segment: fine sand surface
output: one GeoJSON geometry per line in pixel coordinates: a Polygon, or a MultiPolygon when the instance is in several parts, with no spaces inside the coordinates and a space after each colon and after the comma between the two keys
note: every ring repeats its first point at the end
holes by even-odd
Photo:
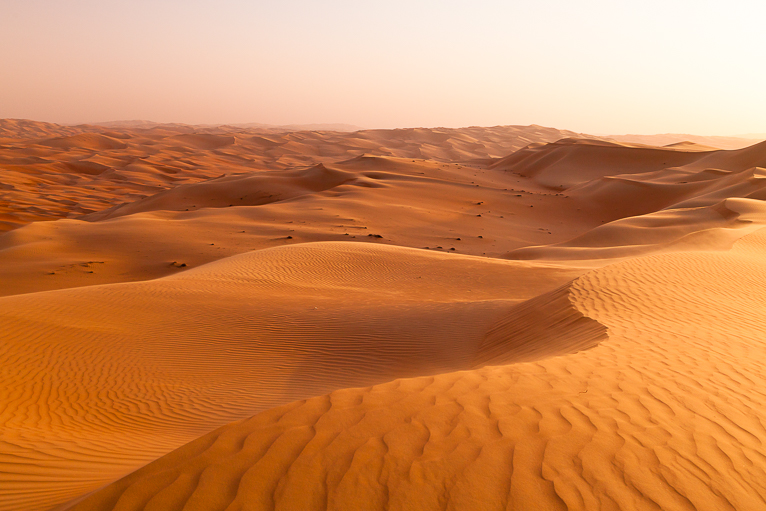
{"type": "Polygon", "coordinates": [[[766,321],[765,263],[766,229],[742,238],[730,252],[677,253],[643,257],[604,267],[576,279],[569,289],[569,301],[579,312],[609,330],[609,339],[584,352],[528,362],[395,381],[366,388],[348,389],[285,405],[216,430],[90,496],[71,508],[78,510],[125,509],[645,509],[754,510],[766,507],[765,398],[766,378],[762,370],[766,321]]]}
{"type": "Polygon", "coordinates": [[[0,510],[475,509],[766,509],[766,377],[761,367],[766,355],[766,143],[722,151],[710,141],[620,142],[539,127],[294,132],[247,126],[198,127],[136,123],[67,127],[30,121],[2,120],[0,135],[0,306],[0,510]]]}

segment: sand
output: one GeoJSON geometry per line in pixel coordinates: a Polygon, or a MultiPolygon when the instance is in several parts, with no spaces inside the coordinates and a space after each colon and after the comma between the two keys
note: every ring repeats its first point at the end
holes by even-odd
{"type": "Polygon", "coordinates": [[[746,134],[731,136],[702,136],[690,134],[659,134],[657,135],[609,135],[603,138],[605,138],[619,142],[644,144],[656,146],[672,146],[681,144],[686,145],[692,144],[712,149],[716,148],[723,149],[740,149],[750,146],[766,139],[766,134],[746,134]]]}
{"type": "Polygon", "coordinates": [[[539,127],[292,132],[260,128],[125,124],[69,127],[4,119],[0,133],[4,230],[0,238],[0,510],[444,509],[766,509],[764,332],[766,328],[766,144],[724,151],[697,141],[661,147],[591,137],[539,127]]]}

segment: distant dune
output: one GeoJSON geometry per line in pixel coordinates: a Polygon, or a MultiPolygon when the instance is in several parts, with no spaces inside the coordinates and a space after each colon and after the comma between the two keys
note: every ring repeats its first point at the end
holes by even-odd
{"type": "Polygon", "coordinates": [[[751,133],[747,134],[736,135],[734,136],[738,138],[753,139],[762,140],[766,140],[766,133],[751,133]]]}
{"type": "Polygon", "coordinates": [[[722,149],[738,149],[746,147],[762,141],[766,139],[766,134],[754,134],[740,135],[735,137],[715,136],[702,136],[686,134],[658,134],[656,135],[609,135],[604,138],[606,138],[620,142],[647,144],[645,145],[667,146],[672,144],[685,143],[692,143],[722,149]]]}
{"type": "MultiPolygon", "coordinates": [[[[305,124],[277,125],[258,123],[238,123],[233,124],[217,124],[199,125],[195,127],[213,128],[220,127],[228,127],[252,129],[259,129],[281,131],[334,131],[347,132],[358,131],[362,129],[361,127],[348,124],[339,123],[305,124]]],[[[144,120],[123,120],[119,121],[113,121],[92,123],[93,125],[108,128],[148,129],[166,126],[186,126],[186,125],[174,123],[161,123],[144,120]]]]}
{"type": "Polygon", "coordinates": [[[0,163],[3,167],[2,195],[4,202],[0,204],[0,232],[34,221],[76,217],[134,201],[180,184],[193,183],[227,174],[286,169],[298,166],[335,163],[363,155],[423,159],[448,162],[462,162],[501,156],[535,142],[549,142],[577,134],[536,126],[509,126],[492,128],[371,130],[354,132],[267,130],[257,127],[215,126],[195,126],[127,121],[94,125],[66,126],[32,121],[0,119],[0,163]]]}
{"type": "Polygon", "coordinates": [[[266,131],[256,127],[160,125],[138,121],[74,127],[5,119],[0,122],[0,466],[0,510],[472,509],[760,509],[766,507],[766,376],[761,367],[766,355],[766,141],[731,150],[710,137],[609,140],[537,126],[341,131],[266,131]]]}

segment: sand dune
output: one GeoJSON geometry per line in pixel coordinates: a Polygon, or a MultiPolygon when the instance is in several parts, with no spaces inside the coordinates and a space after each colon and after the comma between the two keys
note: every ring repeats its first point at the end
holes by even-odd
{"type": "Polygon", "coordinates": [[[54,138],[37,142],[40,145],[67,150],[81,150],[85,151],[90,150],[103,150],[124,149],[128,146],[117,138],[113,138],[103,134],[91,133],[84,133],[71,136],[54,138]]]}
{"type": "Polygon", "coordinates": [[[729,248],[740,238],[757,230],[766,225],[766,204],[759,200],[729,198],[711,206],[662,210],[654,213],[621,219],[596,228],[567,242],[537,247],[527,247],[510,252],[507,257],[513,259],[580,260],[612,259],[636,256],[651,252],[697,250],[705,249],[720,250],[729,248]]]}
{"type": "Polygon", "coordinates": [[[0,510],[347,509],[753,509],[766,508],[766,466],[762,370],[766,269],[765,144],[724,151],[710,139],[664,140],[661,148],[644,141],[607,140],[536,126],[518,127],[293,132],[257,126],[195,126],[136,123],[67,127],[29,121],[0,121],[0,223],[0,379],[0,510]]]}
{"type": "Polygon", "coordinates": [[[4,375],[2,444],[15,477],[0,486],[0,509],[35,508],[35,499],[54,503],[111,480],[220,425],[268,407],[344,387],[377,383],[401,376],[442,372],[471,366],[485,331],[513,304],[572,278],[578,270],[367,244],[337,242],[304,244],[260,250],[228,258],[173,276],[146,282],[104,285],[0,298],[0,328],[4,339],[0,360],[14,371],[4,375]],[[66,478],[51,495],[48,480],[66,478]]]}
{"type": "Polygon", "coordinates": [[[564,139],[552,144],[533,147],[519,151],[494,163],[491,168],[501,169],[534,179],[538,184],[554,189],[565,189],[578,184],[602,177],[642,173],[673,167],[684,166],[702,159],[711,153],[667,148],[639,147],[598,141],[585,141],[578,139],[564,139]]]}
{"type": "Polygon", "coordinates": [[[351,132],[337,131],[291,131],[241,126],[193,126],[174,124],[109,123],[105,126],[63,126],[32,121],[6,119],[0,121],[0,163],[3,169],[0,210],[0,233],[34,221],[73,217],[128,203],[180,184],[193,183],[227,174],[335,163],[364,154],[445,161],[462,161],[499,157],[534,142],[550,142],[566,136],[588,136],[539,126],[505,126],[492,128],[371,130],[351,132]],[[73,166],[88,171],[71,173],[73,166]]]}
{"type": "Polygon", "coordinates": [[[683,152],[680,156],[664,149],[618,147],[589,142],[563,141],[529,150],[523,150],[492,165],[523,175],[545,186],[550,186],[550,181],[562,181],[561,175],[571,176],[569,180],[581,179],[567,188],[565,194],[578,203],[578,208],[606,219],[604,224],[565,242],[535,247],[523,247],[508,254],[509,258],[571,259],[576,260],[627,257],[660,250],[693,250],[716,247],[727,248],[738,238],[760,227],[766,219],[762,201],[766,197],[764,171],[760,165],[766,165],[766,143],[735,151],[683,152]],[[642,172],[670,162],[684,164],[642,172]],[[641,168],[642,161],[647,161],[646,168],[641,168]]]}
{"type": "Polygon", "coordinates": [[[242,176],[227,176],[199,183],[178,186],[132,203],[122,205],[105,211],[83,216],[83,220],[100,220],[142,212],[161,210],[185,210],[201,208],[262,205],[282,200],[292,199],[313,192],[318,192],[333,188],[357,178],[348,173],[320,165],[296,171],[280,171],[264,172],[242,176]]]}
{"type": "Polygon", "coordinates": [[[524,246],[563,242],[602,223],[601,218],[587,211],[572,210],[562,216],[562,210],[571,209],[571,199],[542,188],[511,173],[499,172],[476,165],[454,164],[389,157],[362,156],[327,166],[299,167],[290,171],[245,173],[184,185],[111,209],[57,222],[37,222],[13,230],[0,239],[0,294],[4,295],[88,285],[141,280],[178,273],[180,263],[189,268],[247,251],[302,242],[354,240],[473,255],[499,256],[524,246]]]}
{"type": "Polygon", "coordinates": [[[586,350],[596,346],[608,336],[604,326],[584,316],[577,308],[570,298],[571,282],[553,291],[542,294],[515,306],[507,313],[485,334],[473,361],[474,367],[524,362],[564,355],[586,350]]]}
{"type": "Polygon", "coordinates": [[[531,363],[514,364],[393,382],[368,388],[344,390],[279,407],[212,432],[98,492],[68,509],[235,509],[239,508],[318,509],[517,509],[758,509],[766,503],[766,461],[762,449],[766,434],[762,421],[764,378],[758,361],[766,354],[763,342],[766,265],[760,253],[766,245],[766,229],[742,239],[727,253],[672,254],[639,258],[591,272],[573,282],[569,296],[581,313],[609,330],[609,339],[587,351],[531,363]]]}
{"type": "Polygon", "coordinates": [[[619,142],[644,144],[658,146],[665,146],[678,144],[682,144],[686,145],[691,144],[729,150],[739,149],[753,145],[766,139],[766,134],[746,134],[734,136],[703,136],[687,134],[660,134],[656,135],[609,135],[604,138],[619,142]]]}

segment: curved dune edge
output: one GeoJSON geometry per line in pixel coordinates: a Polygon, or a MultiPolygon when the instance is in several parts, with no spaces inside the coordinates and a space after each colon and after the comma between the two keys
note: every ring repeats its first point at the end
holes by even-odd
{"type": "Polygon", "coordinates": [[[623,218],[595,228],[569,241],[550,245],[525,247],[506,254],[507,258],[514,260],[571,261],[597,261],[612,262],[619,259],[673,251],[728,250],[740,239],[763,228],[766,223],[766,204],[761,200],[735,197],[727,198],[709,206],[662,210],[649,214],[623,218]]]}
{"type": "Polygon", "coordinates": [[[139,200],[82,216],[79,219],[90,221],[100,221],[138,213],[166,210],[187,211],[199,208],[217,208],[233,206],[255,206],[292,199],[314,192],[319,192],[335,188],[350,181],[363,186],[363,178],[352,173],[328,167],[320,163],[312,167],[290,171],[266,171],[241,175],[224,176],[201,182],[180,185],[139,200]]]}
{"type": "Polygon", "coordinates": [[[532,361],[559,355],[563,355],[593,348],[607,338],[607,329],[599,322],[587,317],[580,312],[570,298],[570,289],[573,283],[571,282],[566,285],[517,305],[486,333],[474,361],[474,367],[532,361]]]}
{"type": "Polygon", "coordinates": [[[766,427],[761,419],[766,413],[762,390],[766,385],[760,362],[766,355],[761,333],[766,329],[766,264],[760,254],[766,246],[766,229],[741,239],[730,252],[671,253],[625,261],[582,275],[569,288],[575,306],[610,329],[610,339],[591,350],[538,361],[401,380],[366,388],[345,390],[279,407],[219,429],[175,451],[67,508],[75,510],[308,509],[758,509],[766,505],[766,427]]]}

